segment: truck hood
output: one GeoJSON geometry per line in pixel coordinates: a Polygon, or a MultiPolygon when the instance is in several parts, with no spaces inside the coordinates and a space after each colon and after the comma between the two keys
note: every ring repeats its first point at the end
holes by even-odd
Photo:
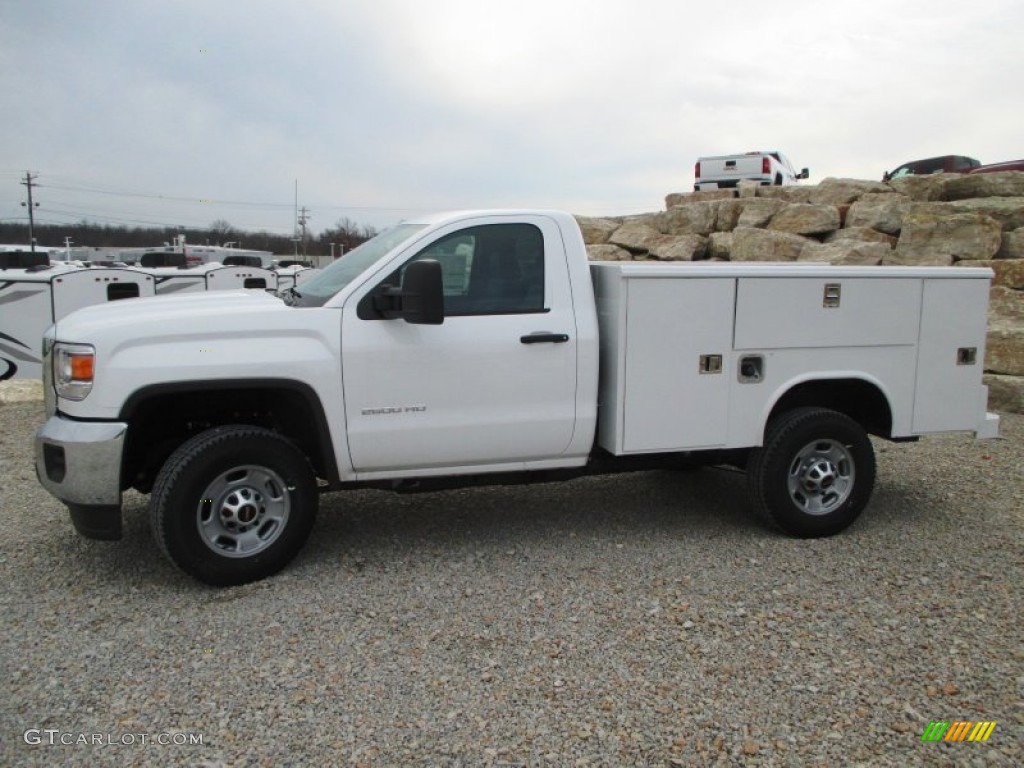
{"type": "Polygon", "coordinates": [[[288,307],[279,299],[259,291],[214,291],[184,296],[131,299],[88,307],[68,315],[56,324],[57,342],[91,344],[96,351],[96,372],[92,391],[83,401],[60,400],[59,409],[71,416],[83,418],[115,418],[131,393],[147,387],[230,379],[260,379],[288,377],[313,381],[337,381],[337,362],[340,356],[341,312],[336,309],[288,307]]]}
{"type": "Polygon", "coordinates": [[[217,291],[186,295],[129,299],[90,306],[72,313],[56,323],[57,339],[62,341],[81,342],[92,342],[96,337],[156,334],[161,336],[201,332],[205,329],[230,330],[252,328],[253,320],[270,314],[293,311],[279,299],[263,291],[238,290],[234,291],[217,291]]]}

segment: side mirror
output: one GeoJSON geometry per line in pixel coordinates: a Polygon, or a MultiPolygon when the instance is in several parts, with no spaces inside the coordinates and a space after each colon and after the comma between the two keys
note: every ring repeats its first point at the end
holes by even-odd
{"type": "Polygon", "coordinates": [[[442,324],[444,319],[444,305],[442,269],[438,261],[430,259],[423,259],[408,264],[405,270],[401,295],[401,316],[407,322],[415,324],[442,324]]]}
{"type": "Polygon", "coordinates": [[[803,168],[799,175],[796,177],[799,179],[805,179],[809,178],[809,169],[807,168],[803,168]]]}

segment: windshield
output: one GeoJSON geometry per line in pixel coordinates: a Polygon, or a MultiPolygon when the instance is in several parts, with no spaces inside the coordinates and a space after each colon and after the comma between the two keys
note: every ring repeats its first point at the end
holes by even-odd
{"type": "Polygon", "coordinates": [[[397,246],[425,226],[418,224],[400,224],[386,230],[373,238],[357,247],[334,262],[315,277],[301,285],[301,290],[289,289],[294,305],[305,307],[322,305],[397,246]]]}

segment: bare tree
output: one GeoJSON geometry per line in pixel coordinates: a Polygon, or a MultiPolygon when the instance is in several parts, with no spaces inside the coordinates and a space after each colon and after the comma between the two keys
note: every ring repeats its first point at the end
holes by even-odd
{"type": "Polygon", "coordinates": [[[213,238],[222,242],[232,238],[237,234],[237,230],[227,221],[223,219],[217,219],[210,224],[209,231],[213,238]]]}

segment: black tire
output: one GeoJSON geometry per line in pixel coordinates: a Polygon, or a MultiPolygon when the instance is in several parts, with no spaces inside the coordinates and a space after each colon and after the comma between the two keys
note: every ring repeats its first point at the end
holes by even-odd
{"type": "Polygon", "coordinates": [[[872,493],[875,475],[875,458],[871,441],[860,425],[842,413],[822,408],[799,408],[782,414],[769,423],[763,447],[752,450],[747,467],[748,491],[751,505],[767,521],[786,533],[799,538],[814,538],[831,536],[849,527],[864,510],[872,493]]]}
{"type": "Polygon", "coordinates": [[[310,534],[319,504],[314,474],[306,457],[287,439],[267,429],[244,425],[216,427],[192,437],[171,454],[157,475],[150,502],[151,527],[158,546],[178,568],[197,579],[213,586],[237,585],[263,579],[281,570],[297,554],[310,534]]]}
{"type": "Polygon", "coordinates": [[[783,178],[781,174],[777,173],[775,177],[774,184],[776,186],[782,186],[783,184],[783,178]]]}

